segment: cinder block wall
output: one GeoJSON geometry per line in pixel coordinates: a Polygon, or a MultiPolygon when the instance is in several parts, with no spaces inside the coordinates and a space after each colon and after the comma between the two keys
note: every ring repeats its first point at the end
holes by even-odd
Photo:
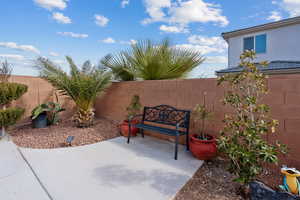
{"type": "MultiPolygon", "coordinates": [[[[125,82],[114,83],[105,94],[97,100],[95,107],[97,116],[122,121],[126,115],[126,108],[130,102],[132,96],[136,94],[140,96],[142,105],[153,106],[163,104],[171,105],[177,108],[192,110],[196,104],[203,102],[203,93],[206,92],[207,96],[206,100],[209,108],[214,111],[214,116],[213,120],[209,121],[205,131],[212,134],[218,135],[223,126],[222,120],[225,113],[231,113],[230,108],[223,106],[221,102],[225,90],[221,87],[217,87],[216,79],[210,79],[173,80],[149,81],[125,82]]],[[[289,155],[284,157],[284,161],[292,165],[300,168],[300,79],[300,75],[279,75],[273,76],[268,79],[269,94],[265,97],[264,102],[271,106],[271,113],[273,118],[279,120],[280,124],[275,134],[270,135],[267,140],[271,142],[278,140],[288,145],[290,149],[289,155]]],[[[174,138],[167,137],[153,133],[147,133],[155,136],[170,140],[174,140],[174,138]]],[[[195,125],[191,122],[191,132],[195,132],[195,125]]],[[[183,137],[181,142],[184,142],[183,137]]]]}

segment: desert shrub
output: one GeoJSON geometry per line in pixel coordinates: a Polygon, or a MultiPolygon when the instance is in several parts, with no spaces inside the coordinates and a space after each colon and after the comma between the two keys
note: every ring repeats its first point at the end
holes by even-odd
{"type": "Polygon", "coordinates": [[[7,104],[11,103],[11,102],[20,98],[23,94],[27,92],[28,87],[27,86],[23,84],[15,83],[8,82],[11,75],[12,69],[8,63],[4,62],[5,63],[0,63],[0,106],[1,106],[0,113],[0,125],[2,129],[1,132],[1,136],[5,136],[5,129],[6,127],[14,125],[21,117],[24,113],[26,109],[20,108],[7,108],[7,104]]]}
{"type": "Polygon", "coordinates": [[[0,105],[4,105],[10,103],[11,101],[19,99],[23,94],[27,92],[28,87],[26,85],[17,83],[1,82],[0,85],[0,105]]]}
{"type": "Polygon", "coordinates": [[[2,127],[6,127],[14,125],[17,121],[21,118],[25,111],[25,109],[16,107],[18,108],[8,108],[4,110],[0,110],[0,126],[2,127]]]}

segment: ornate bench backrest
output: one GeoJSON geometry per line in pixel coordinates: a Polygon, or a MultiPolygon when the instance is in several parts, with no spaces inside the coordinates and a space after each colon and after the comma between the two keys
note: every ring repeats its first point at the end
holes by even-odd
{"type": "Polygon", "coordinates": [[[166,105],[158,105],[160,106],[150,107],[144,107],[143,120],[144,121],[148,122],[152,122],[162,124],[173,126],[175,126],[179,123],[180,128],[189,128],[190,116],[190,111],[184,110],[179,110],[173,107],[166,105]]]}

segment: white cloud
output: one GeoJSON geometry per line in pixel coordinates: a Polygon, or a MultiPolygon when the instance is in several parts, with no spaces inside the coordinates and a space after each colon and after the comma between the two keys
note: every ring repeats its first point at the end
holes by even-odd
{"type": "Polygon", "coordinates": [[[108,38],[101,40],[100,41],[100,42],[108,44],[114,44],[116,43],[125,45],[129,45],[136,44],[137,42],[136,40],[132,39],[128,41],[116,40],[111,37],[108,37],[108,38]]]}
{"type": "Polygon", "coordinates": [[[207,3],[202,0],[191,0],[181,1],[181,0],[174,2],[170,0],[145,0],[146,10],[150,17],[142,21],[145,24],[153,22],[167,22],[173,24],[178,24],[187,26],[190,23],[205,23],[212,22],[221,26],[225,26],[229,24],[228,18],[222,15],[222,10],[219,5],[211,3],[207,3]]]}
{"type": "Polygon", "coordinates": [[[170,21],[172,22],[179,23],[187,24],[193,22],[198,22],[203,23],[212,22],[220,24],[221,26],[225,26],[229,24],[229,22],[226,17],[222,15],[222,10],[218,5],[210,3],[206,3],[202,0],[191,0],[187,1],[184,1],[180,2],[178,6],[174,7],[171,7],[170,11],[171,15],[170,21]]]}
{"type": "Polygon", "coordinates": [[[227,50],[227,43],[220,37],[210,37],[199,35],[193,35],[187,38],[188,42],[189,43],[175,45],[175,47],[185,48],[190,49],[201,52],[203,55],[211,53],[225,53],[227,50]]]}
{"type": "Polygon", "coordinates": [[[57,32],[57,34],[64,36],[66,36],[76,38],[87,38],[88,36],[88,34],[84,34],[69,32],[57,32]]]}
{"type": "Polygon", "coordinates": [[[164,32],[173,33],[188,33],[189,31],[188,29],[182,26],[173,26],[161,25],[159,29],[164,32]]]}
{"type": "Polygon", "coordinates": [[[69,17],[63,15],[65,14],[59,12],[55,12],[52,14],[52,18],[58,22],[59,23],[65,24],[69,24],[73,22],[72,21],[69,17]]]}
{"type": "Polygon", "coordinates": [[[205,62],[205,63],[218,64],[226,64],[228,63],[228,59],[227,56],[207,56],[205,62]]]}
{"type": "Polygon", "coordinates": [[[291,17],[299,16],[300,14],[300,1],[298,0],[283,0],[281,4],[281,5],[283,8],[284,9],[289,13],[291,17]]]}
{"type": "Polygon", "coordinates": [[[279,7],[287,12],[290,16],[291,17],[295,17],[300,15],[300,1],[298,0],[272,0],[272,4],[275,5],[279,6],[279,7]]]}
{"type": "Polygon", "coordinates": [[[54,52],[50,52],[49,55],[54,57],[58,57],[60,55],[58,53],[54,52]]]}
{"type": "Polygon", "coordinates": [[[130,0],[122,0],[121,5],[122,8],[125,8],[128,4],[129,6],[130,0]]]}
{"type": "Polygon", "coordinates": [[[193,35],[189,37],[188,40],[190,44],[195,45],[199,47],[203,47],[207,53],[214,52],[222,53],[226,51],[228,46],[225,40],[224,40],[220,37],[214,36],[216,37],[210,37],[199,35],[193,35]]]}
{"type": "Polygon", "coordinates": [[[132,39],[128,41],[122,41],[118,42],[121,44],[128,45],[133,45],[137,43],[137,41],[133,39],[132,39]]]}
{"type": "Polygon", "coordinates": [[[100,41],[107,44],[112,44],[117,42],[113,39],[114,38],[109,37],[103,40],[100,41]]]}
{"type": "Polygon", "coordinates": [[[274,21],[278,21],[282,19],[282,18],[281,14],[277,11],[273,11],[269,14],[271,15],[267,17],[267,20],[274,21]]]}
{"type": "Polygon", "coordinates": [[[163,10],[165,8],[170,8],[171,6],[171,0],[145,0],[146,11],[149,15],[151,17],[146,19],[142,22],[146,24],[148,23],[160,21],[165,21],[166,14],[165,13],[163,10]]]}
{"type": "Polygon", "coordinates": [[[8,59],[17,60],[23,60],[26,58],[22,55],[12,54],[0,54],[0,58],[8,59]]]}
{"type": "Polygon", "coordinates": [[[51,10],[57,8],[57,9],[64,10],[67,6],[67,4],[68,0],[34,0],[35,3],[39,6],[43,8],[47,8],[45,9],[51,10]]]}
{"type": "Polygon", "coordinates": [[[108,24],[109,20],[109,19],[102,15],[97,14],[93,17],[95,17],[95,23],[99,26],[104,27],[108,24]]]}
{"type": "Polygon", "coordinates": [[[31,45],[18,45],[17,43],[13,42],[0,42],[0,47],[8,48],[18,50],[24,51],[31,52],[38,54],[41,52],[35,47],[31,45]]]}

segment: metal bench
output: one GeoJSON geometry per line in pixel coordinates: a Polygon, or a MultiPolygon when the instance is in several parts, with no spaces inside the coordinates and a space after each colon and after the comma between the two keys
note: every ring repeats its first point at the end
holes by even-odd
{"type": "Polygon", "coordinates": [[[129,144],[131,135],[131,127],[139,128],[141,133],[142,137],[144,137],[144,130],[153,131],[163,134],[171,136],[175,136],[175,160],[177,160],[178,149],[179,137],[186,134],[186,147],[189,152],[189,133],[190,115],[190,111],[186,110],[179,110],[173,107],[166,105],[161,105],[153,107],[144,107],[143,114],[132,117],[129,121],[129,131],[127,143],[129,144]],[[139,117],[142,118],[139,124],[133,124],[132,121],[139,117]],[[164,127],[160,126],[164,124],[164,127]]]}

